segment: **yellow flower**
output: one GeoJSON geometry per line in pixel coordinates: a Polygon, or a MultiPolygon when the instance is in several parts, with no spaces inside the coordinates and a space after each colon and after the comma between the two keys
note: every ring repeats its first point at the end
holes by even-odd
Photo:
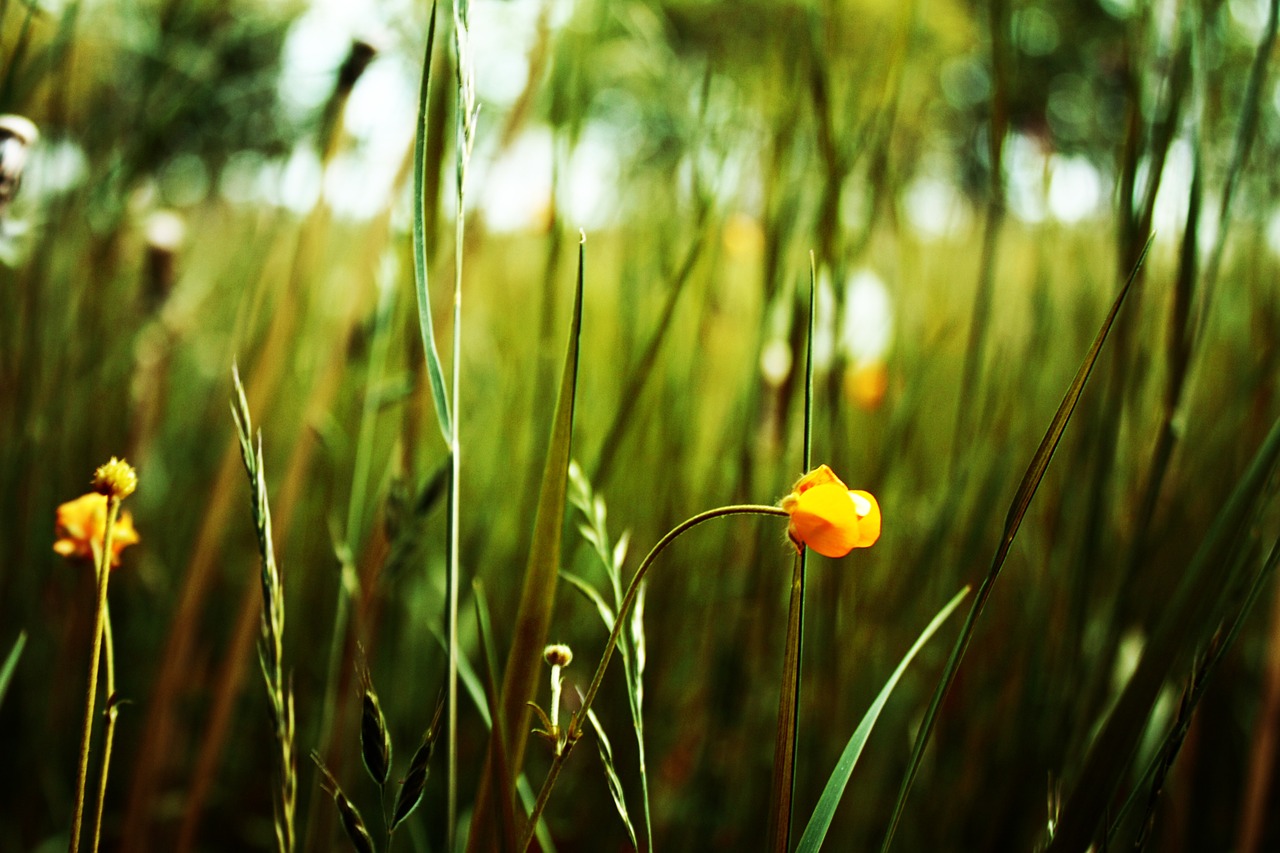
{"type": "Polygon", "coordinates": [[[120,499],[126,498],[136,490],[138,481],[136,472],[131,465],[124,460],[112,456],[109,462],[96,469],[93,485],[96,492],[103,495],[116,497],[120,499]]]}
{"type": "MultiPolygon", "coordinates": [[[[69,558],[90,558],[96,563],[103,544],[103,536],[106,526],[107,496],[96,493],[88,493],[74,500],[64,503],[57,508],[55,532],[58,538],[53,547],[55,552],[69,558]]],[[[124,548],[141,540],[133,526],[131,514],[126,511],[120,513],[114,525],[111,547],[111,564],[114,568],[121,563],[120,555],[124,548]]]]}
{"type": "Polygon", "coordinates": [[[878,540],[881,528],[881,513],[875,497],[864,490],[850,490],[825,463],[802,477],[782,501],[780,506],[790,514],[788,533],[798,551],[807,546],[825,556],[835,558],[843,557],[855,548],[869,547],[878,540]]]}

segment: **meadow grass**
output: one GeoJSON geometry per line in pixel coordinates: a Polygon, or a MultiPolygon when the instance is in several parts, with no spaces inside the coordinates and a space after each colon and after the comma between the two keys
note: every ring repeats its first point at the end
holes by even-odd
{"type": "MultiPolygon", "coordinates": [[[[1184,8],[1166,45],[1151,9],[1123,20],[1130,126],[1105,145],[1120,187],[1108,210],[1074,224],[1025,221],[1009,209],[998,166],[959,207],[969,223],[927,238],[909,224],[913,152],[959,132],[936,118],[936,67],[963,55],[996,70],[981,128],[1016,124],[1019,12],[997,2],[975,17],[946,4],[934,21],[859,3],[882,63],[851,67],[851,23],[834,9],[782,3],[714,37],[724,4],[581,3],[568,23],[544,31],[524,117],[454,95],[496,58],[457,51],[466,7],[441,6],[433,49],[423,12],[392,49],[424,66],[418,142],[406,138],[402,184],[418,203],[353,222],[321,198],[307,213],[209,195],[180,205],[188,237],[179,249],[149,246],[143,218],[168,200],[159,176],[171,160],[161,119],[185,98],[164,73],[191,21],[160,16],[150,57],[91,9],[59,16],[0,3],[4,109],[34,117],[46,140],[78,143],[88,178],[68,194],[20,197],[5,221],[15,256],[0,269],[0,703],[0,849],[63,849],[70,831],[84,674],[94,637],[94,572],[51,553],[55,508],[84,490],[87,471],[114,453],[136,464],[141,485],[130,502],[141,537],[111,581],[116,695],[101,831],[105,850],[342,849],[489,849],[467,826],[474,809],[500,848],[528,834],[560,849],[762,850],[772,816],[802,829],[865,713],[923,627],[961,587],[982,585],[965,628],[945,624],[882,704],[825,836],[830,849],[1081,849],[1098,837],[1162,849],[1267,848],[1280,829],[1268,815],[1280,655],[1274,597],[1278,264],[1266,232],[1278,189],[1266,172],[1278,121],[1267,99],[1276,3],[1252,43],[1184,8]],[[813,459],[877,495],[885,522],[880,542],[847,558],[806,560],[802,645],[789,612],[786,518],[723,519],[673,541],[663,535],[714,507],[775,504],[813,459]],[[552,124],[558,181],[546,223],[510,234],[489,230],[483,211],[452,215],[484,191],[486,144],[536,122],[552,124]],[[858,402],[844,355],[807,371],[810,321],[846,311],[843,280],[862,268],[886,279],[894,308],[884,399],[858,402]],[[608,221],[580,237],[566,189],[587,127],[632,116],[645,133],[629,138],[608,221]],[[1166,161],[1178,137],[1192,146],[1191,215],[1154,241],[1087,386],[1072,378],[1149,237],[1166,161]],[[95,113],[103,61],[118,53],[152,101],[95,113]],[[549,642],[573,649],[553,723],[543,651],[549,642]],[[793,356],[781,381],[763,376],[761,353],[780,340],[793,356]],[[769,775],[789,751],[795,776],[781,815],[769,775]],[[244,380],[240,437],[226,410],[237,360],[244,380]],[[793,703],[794,744],[778,751],[778,710],[793,703]],[[809,310],[810,283],[827,275],[835,305],[809,310]],[[662,542],[656,570],[625,594],[650,545],[662,542]],[[1054,416],[1065,390],[1079,397],[1071,422],[1054,416]],[[778,694],[789,648],[797,692],[778,694]],[[250,677],[256,640],[267,691],[250,677]],[[1048,429],[1057,449],[1052,465],[1038,448],[1048,429]]],[[[348,87],[333,90],[316,158],[327,165],[342,154],[348,87]]],[[[217,65],[210,90],[253,103],[264,80],[217,65]]],[[[232,46],[242,34],[213,14],[207,42],[232,46]]],[[[986,165],[1013,156],[997,132],[986,165]]]]}

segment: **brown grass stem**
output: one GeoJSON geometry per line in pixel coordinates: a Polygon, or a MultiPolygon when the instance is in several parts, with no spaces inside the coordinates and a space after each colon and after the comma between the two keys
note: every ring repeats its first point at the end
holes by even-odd
{"type": "Polygon", "coordinates": [[[531,843],[539,820],[566,759],[581,735],[584,721],[601,686],[604,675],[638,595],[643,579],[659,555],[678,537],[692,528],[710,520],[731,515],[772,515],[786,517],[789,513],[777,506],[743,504],[720,507],[695,515],[671,530],[659,540],[639,565],[629,585],[616,615],[613,627],[590,685],[583,696],[581,705],[569,722],[564,749],[556,754],[531,812],[518,850],[523,853],[531,843]]]}

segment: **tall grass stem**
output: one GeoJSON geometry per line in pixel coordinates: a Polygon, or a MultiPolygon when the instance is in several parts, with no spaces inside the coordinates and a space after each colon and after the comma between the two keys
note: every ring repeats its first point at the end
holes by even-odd
{"type": "Polygon", "coordinates": [[[84,807],[85,789],[97,693],[98,673],[102,651],[112,548],[113,528],[118,516],[121,499],[113,494],[107,496],[106,520],[102,548],[97,560],[96,607],[94,618],[90,664],[87,682],[84,717],[77,774],[76,789],[68,853],[78,853],[84,807]]]}

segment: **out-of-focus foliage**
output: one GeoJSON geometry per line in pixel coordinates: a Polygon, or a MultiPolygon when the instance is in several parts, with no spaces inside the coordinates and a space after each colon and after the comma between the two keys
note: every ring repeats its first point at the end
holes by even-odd
{"type": "MultiPolygon", "coordinates": [[[[482,103],[467,232],[461,369],[463,582],[482,579],[502,653],[527,554],[563,345],[579,227],[588,227],[581,361],[573,452],[635,555],[692,513],[732,501],[773,502],[801,472],[797,423],[810,249],[819,271],[815,458],[876,495],[884,515],[881,541],[853,558],[811,563],[796,804],[807,810],[858,719],[923,624],[958,587],[983,577],[1010,495],[1153,220],[1159,236],[991,595],[908,803],[897,849],[1025,849],[1036,845],[1086,759],[1089,743],[1176,584],[1276,413],[1280,330],[1275,241],[1280,127],[1270,66],[1258,91],[1247,88],[1266,3],[817,0],[473,0],[479,77],[509,75],[511,98],[482,103]],[[1215,235],[1226,242],[1212,300],[1202,290],[1215,235]],[[1257,115],[1250,156],[1236,163],[1241,115],[1257,115]],[[518,18],[528,31],[496,48],[482,37],[518,18]],[[1215,218],[1231,180],[1240,186],[1226,229],[1215,218]],[[493,223],[519,206],[538,211],[508,232],[493,223]],[[973,307],[982,280],[991,283],[983,323],[973,307]],[[501,181],[503,157],[534,151],[501,181]],[[585,209],[584,174],[603,211],[585,209]]],[[[323,760],[373,825],[380,810],[358,779],[354,648],[362,640],[394,743],[421,744],[441,683],[445,461],[424,379],[406,216],[412,115],[397,129],[396,82],[417,80],[426,30],[423,4],[370,3],[365,14],[388,33],[377,54],[353,47],[354,89],[340,78],[341,50],[321,73],[309,114],[287,109],[286,54],[306,4],[182,2],[39,5],[0,0],[0,112],[30,116],[44,134],[0,235],[0,646],[28,637],[0,711],[0,850],[59,847],[65,831],[89,628],[89,577],[53,553],[55,511],[109,455],[127,455],[141,478],[130,508],[140,537],[110,584],[122,697],[104,835],[107,849],[197,851],[269,847],[272,803],[266,700],[251,673],[259,580],[248,496],[227,405],[237,358],[263,445],[286,607],[284,658],[296,691],[298,752],[332,743],[323,760]],[[332,631],[340,586],[351,594],[350,632],[332,631]],[[344,205],[342,179],[367,206],[344,205]]],[[[647,587],[644,717],[654,833],[662,850],[753,849],[763,829],[790,548],[780,524],[706,525],[665,552],[647,587]]],[[[1150,819],[1156,840],[1215,850],[1246,838],[1246,805],[1275,801],[1255,774],[1280,692],[1259,691],[1280,658],[1280,640],[1260,606],[1227,652],[1150,819]]],[[[902,680],[868,743],[828,838],[833,850],[878,845],[948,641],[940,636],[902,680]]],[[[438,49],[428,114],[428,283],[445,354],[453,246],[453,57],[438,49]]],[[[547,811],[561,849],[615,849],[626,837],[590,749],[578,751],[547,811]]],[[[586,678],[602,641],[598,615],[569,589],[556,602],[553,632],[575,651],[564,695],[586,678]]],[[[597,704],[632,815],[640,814],[626,700],[611,672],[597,704]]],[[[310,765],[299,767],[299,837],[308,852],[342,839],[310,765]]],[[[396,849],[440,849],[444,795],[438,766],[396,849]]],[[[488,740],[481,711],[462,702],[459,800],[469,803],[488,740]]],[[[1139,756],[1176,718],[1185,668],[1165,683],[1139,756]]],[[[1255,563],[1277,533],[1269,507],[1237,544],[1255,563]]],[[[564,568],[599,584],[599,568],[570,529],[564,568]]],[[[481,661],[469,601],[458,626],[471,664],[481,661]]],[[[1263,807],[1253,849],[1274,847],[1280,826],[1263,807]]],[[[343,31],[341,49],[366,37],[363,18],[343,31]]],[[[1122,841],[1148,817],[1145,788],[1122,841]]]]}

